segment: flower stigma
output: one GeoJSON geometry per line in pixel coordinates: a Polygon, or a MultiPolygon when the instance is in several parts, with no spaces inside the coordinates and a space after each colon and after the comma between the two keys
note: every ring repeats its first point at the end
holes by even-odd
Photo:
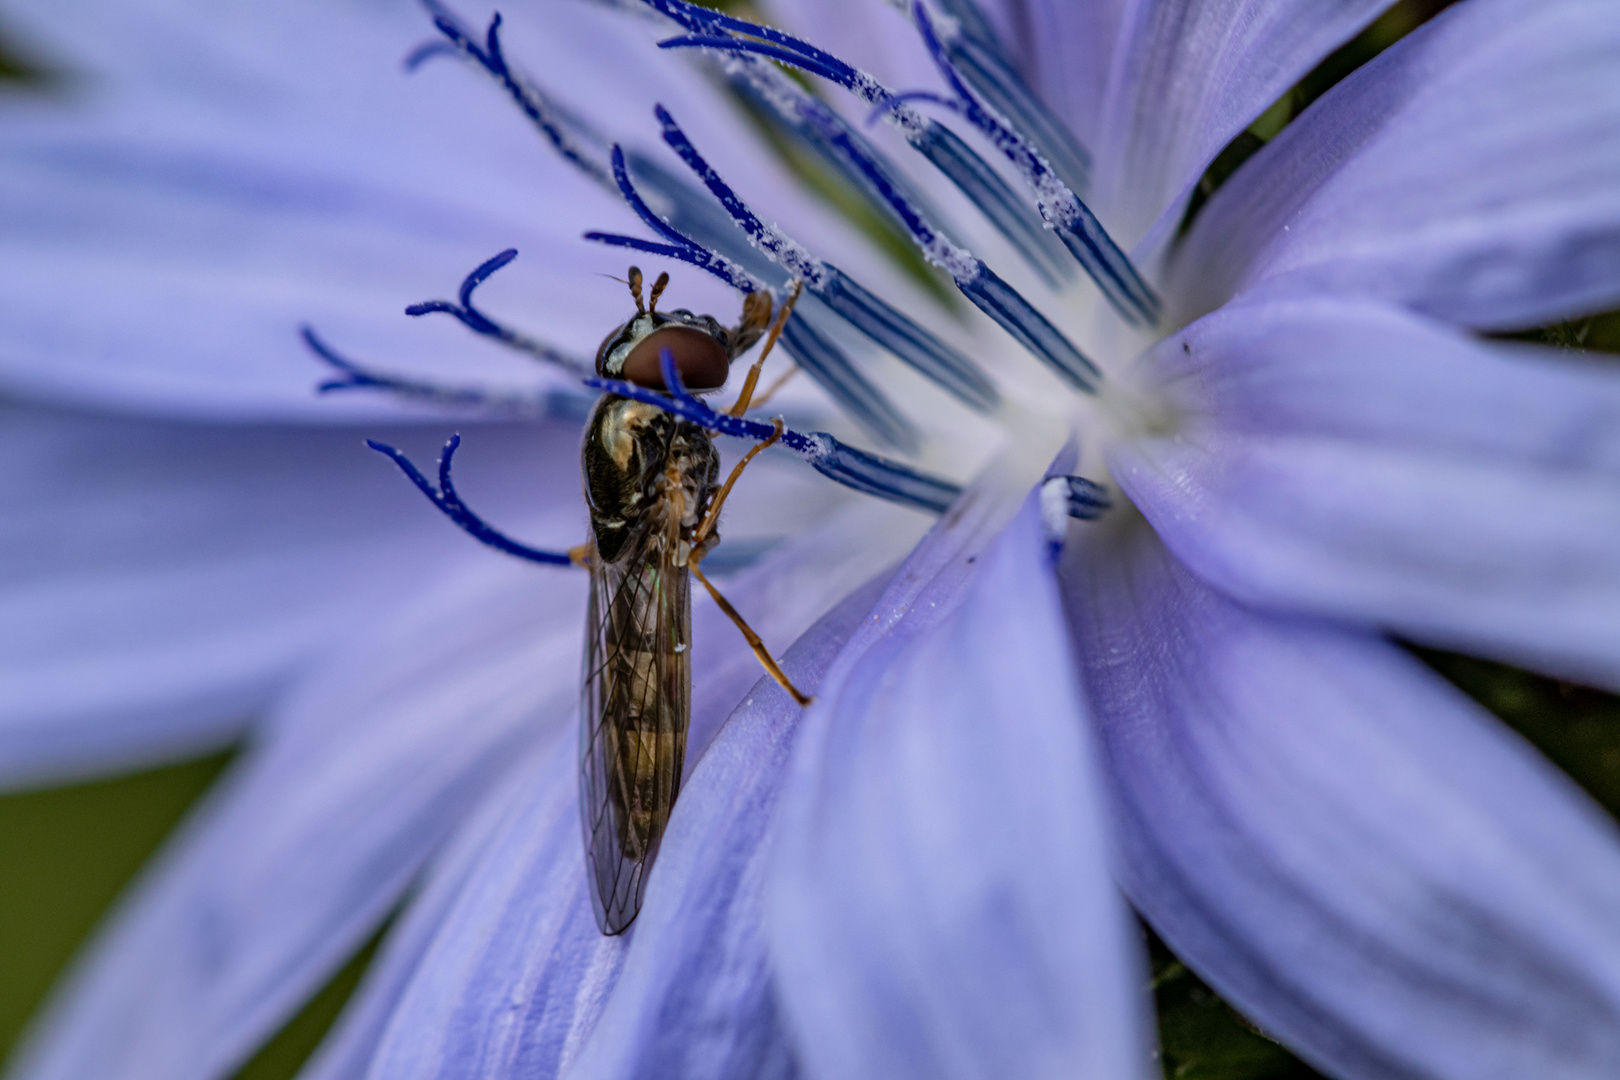
{"type": "MultiPolygon", "coordinates": [[[[1107,448],[1120,440],[1175,434],[1182,416],[1173,402],[1128,380],[1127,362],[1166,334],[1165,304],[1082,199],[1090,159],[1021,81],[984,30],[916,0],[904,9],[945,84],[943,90],[896,90],[796,36],[677,0],[612,5],[654,26],[659,49],[686,51],[725,81],[736,96],[811,153],[907,237],[983,317],[967,328],[947,317],[916,317],[859,282],[741,198],[699,146],[723,135],[689,133],[663,104],[649,103],[649,118],[672,156],[654,155],[626,138],[599,131],[507,58],[499,12],[479,35],[439,0],[422,0],[441,36],[410,54],[408,69],[439,56],[457,57],[493,80],[555,152],[587,178],[625,202],[651,235],[588,231],[587,241],[688,264],[747,296],[766,291],[778,304],[796,282],[805,296],[782,333],[780,348],[826,395],[866,450],[830,433],[784,430],[781,443],[830,478],[859,491],[938,514],[971,479],[1023,492],[1039,483],[1066,444],[1076,449],[1080,472],[1042,490],[1044,507],[1064,506],[1072,519],[1092,521],[1116,505],[1107,464],[1107,448]],[[785,64],[846,90],[864,121],[851,121],[785,74],[785,64]],[[862,128],[881,123],[904,152],[897,158],[862,128]],[[920,160],[950,184],[946,189],[911,170],[920,160]],[[901,392],[887,356],[910,370],[901,392]],[[939,108],[945,121],[923,114],[918,105],[939,108]]],[[[527,414],[583,414],[592,389],[634,396],[721,433],[763,442],[775,429],[760,419],[723,416],[673,383],[673,393],[642,389],[658,381],[649,352],[636,386],[590,376],[590,362],[513,328],[476,307],[473,292],[518,254],[508,249],[469,272],[455,301],[428,301],[406,309],[414,317],[439,312],[584,384],[578,392],[503,393],[400,378],[345,359],[306,329],[309,346],[339,373],[322,390],[377,389],[438,403],[527,414]]],[[[479,538],[516,555],[523,549],[474,517],[450,487],[448,447],[437,490],[396,451],[378,444],[443,511],[479,538]]]]}

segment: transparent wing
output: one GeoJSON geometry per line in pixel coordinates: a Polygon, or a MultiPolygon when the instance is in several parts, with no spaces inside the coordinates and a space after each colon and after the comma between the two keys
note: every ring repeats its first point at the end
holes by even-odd
{"type": "Polygon", "coordinates": [[[679,789],[689,718],[690,573],[674,560],[679,533],[651,525],[663,515],[652,514],[648,526],[631,537],[615,563],[591,566],[592,585],[586,631],[580,751],[581,809],[588,873],[598,925],[605,935],[621,934],[639,913],[647,875],[654,860],[679,789]]]}

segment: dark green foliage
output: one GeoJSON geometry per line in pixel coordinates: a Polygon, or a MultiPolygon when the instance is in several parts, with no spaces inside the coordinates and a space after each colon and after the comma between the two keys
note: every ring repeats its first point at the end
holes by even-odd
{"type": "Polygon", "coordinates": [[[8,1052],[51,983],[109,905],[229,759],[223,755],[113,780],[0,797],[0,996],[0,1055],[8,1052]]]}
{"type": "Polygon", "coordinates": [[[1181,963],[1156,935],[1144,927],[1149,947],[1153,990],[1158,1016],[1161,1062],[1166,1080],[1308,1080],[1321,1076],[1277,1043],[1261,1033],[1181,963]]]}

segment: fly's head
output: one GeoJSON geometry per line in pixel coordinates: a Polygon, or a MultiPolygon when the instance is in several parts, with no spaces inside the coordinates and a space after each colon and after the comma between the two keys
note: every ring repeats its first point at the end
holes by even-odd
{"type": "Polygon", "coordinates": [[[667,273],[658,275],[647,302],[642,301],[642,272],[632,265],[627,279],[637,310],[635,315],[608,335],[597,352],[595,370],[600,377],[627,381],[651,389],[666,390],[661,372],[660,352],[668,348],[685,388],[694,391],[714,390],[725,384],[731,361],[757,341],[770,319],[771,303],[768,293],[751,293],[745,301],[742,322],[735,328],[724,327],[712,316],[695,314],[683,308],[661,313],[656,306],[669,281],[667,273]]]}

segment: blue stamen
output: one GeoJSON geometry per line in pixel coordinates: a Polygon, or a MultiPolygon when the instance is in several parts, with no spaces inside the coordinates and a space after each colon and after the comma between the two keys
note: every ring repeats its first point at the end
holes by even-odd
{"type": "MultiPolygon", "coordinates": [[[[941,514],[960,493],[960,486],[896,462],[849,447],[828,434],[819,432],[804,434],[783,427],[779,441],[831,479],[858,491],[915,508],[941,514]]],[[[686,391],[668,348],[661,351],[661,370],[668,394],[621,381],[596,378],[585,380],[593,388],[656,406],[687,421],[717,432],[763,442],[778,436],[776,425],[719,413],[686,391]]]]}
{"type": "Polygon", "coordinates": [[[501,391],[469,386],[451,386],[379,372],[341,356],[316,335],[312,328],[305,326],[300,331],[306,345],[325,363],[342,373],[342,377],[318,383],[318,392],[325,393],[355,389],[382,390],[409,399],[448,407],[473,409],[522,417],[553,417],[581,421],[588,413],[595,397],[576,391],[564,389],[501,391]]]}
{"type": "Polygon", "coordinates": [[[1010,64],[996,34],[972,0],[940,0],[942,8],[960,24],[954,33],[942,30],[941,39],[952,64],[997,111],[1040,146],[1049,164],[1069,188],[1078,193],[1087,189],[1090,169],[1090,156],[1061,121],[1034,95],[1010,64]]]}
{"type": "Polygon", "coordinates": [[[931,122],[912,145],[933,165],[948,176],[998,230],[1013,242],[1015,248],[1049,288],[1057,288],[1074,279],[1073,263],[1054,239],[1053,233],[1004,178],[948,128],[931,122]]]}
{"type": "MultiPolygon", "coordinates": [[[[807,122],[802,115],[814,100],[800,87],[771,65],[747,56],[727,54],[721,67],[736,91],[777,124],[783,132],[798,141],[832,171],[845,179],[873,211],[904,229],[891,206],[872,189],[865,176],[828,142],[820,128],[807,122]]],[[[911,204],[923,208],[930,220],[944,222],[948,220],[941,210],[903,176],[890,170],[891,181],[911,204]]],[[[832,123],[874,160],[888,161],[884,154],[835,114],[830,114],[832,123]]]]}
{"type": "Polygon", "coordinates": [[[977,276],[957,283],[963,293],[1034,355],[1083,392],[1095,393],[1103,373],[1047,319],[1011,286],[980,261],[977,276]]]}
{"type": "MultiPolygon", "coordinates": [[[[1008,160],[1023,174],[1035,194],[1038,212],[1119,311],[1132,323],[1156,323],[1160,301],[1085,205],[1023,138],[989,111],[958,74],[919,0],[913,0],[913,18],[939,68],[956,95],[953,108],[987,135],[1008,160]]],[[[662,47],[701,47],[726,52],[761,55],[805,69],[837,83],[895,120],[905,137],[974,201],[985,199],[986,216],[1012,241],[1035,267],[1042,267],[1041,246],[1026,252],[1027,230],[1007,226],[1008,206],[998,204],[998,186],[986,179],[991,170],[970,165],[978,157],[962,144],[941,153],[942,136],[923,137],[938,125],[914,111],[904,102],[907,96],[889,91],[869,75],[808,44],[779,31],[723,18],[709,24],[766,40],[750,40],[713,34],[671,39],[660,43],[662,47]]],[[[671,0],[657,0],[656,7],[671,0]]]]}
{"type": "Polygon", "coordinates": [[[433,504],[453,522],[470,535],[489,546],[508,554],[533,562],[552,565],[569,565],[573,562],[567,554],[536,549],[510,539],[483,521],[461,501],[451,482],[451,466],[453,457],[461,441],[458,433],[446,443],[439,460],[439,485],[438,489],[414,466],[404,454],[393,447],[374,440],[366,440],[366,446],[389,457],[433,504]]]}
{"type": "Polygon", "coordinates": [[[960,114],[981,130],[1023,175],[1036,197],[1041,216],[1057,231],[1060,239],[1119,311],[1133,323],[1156,323],[1161,302],[1087,207],[1021,136],[988,110],[959,75],[945,51],[921,0],[912,0],[913,19],[939,71],[956,95],[960,114]]]}
{"type": "Polygon", "coordinates": [[[890,184],[876,163],[864,157],[854,145],[839,133],[828,131],[829,141],[848,155],[853,163],[867,174],[874,187],[888,199],[907,224],[917,244],[930,259],[948,271],[961,292],[1030,351],[1078,389],[1094,394],[1102,373],[1068,339],[1015,290],[976,257],[940,236],[890,184]]]}
{"type": "Polygon", "coordinates": [[[407,55],[403,63],[404,69],[408,72],[414,72],[430,59],[442,56],[447,57],[460,55],[461,51],[458,47],[448,42],[440,41],[429,41],[419,46],[407,55]]]}
{"type": "Polygon", "coordinates": [[[1048,249],[1040,221],[981,157],[940,125],[908,108],[903,95],[891,93],[865,75],[841,63],[835,68],[772,44],[727,37],[690,37],[670,39],[660,43],[662,47],[673,48],[696,46],[732,55],[766,56],[828,78],[877,106],[881,114],[902,113],[896,120],[906,140],[981,209],[989,221],[1051,286],[1068,279],[1048,249]]]}
{"type": "MultiPolygon", "coordinates": [[[[801,111],[803,92],[779,79],[755,58],[766,57],[809,71],[837,83],[885,113],[904,107],[906,96],[891,93],[870,76],[807,43],[782,32],[698,8],[681,0],[644,0],[649,5],[695,33],[659,42],[662,48],[700,48],[752,62],[746,77],[762,84],[760,98],[777,113],[784,113],[783,100],[791,100],[801,111]],[[731,36],[732,32],[750,35],[755,41],[731,36]]],[[[1040,220],[980,156],[933,121],[906,107],[896,122],[905,138],[969,198],[1027,261],[1053,287],[1070,279],[1065,265],[1054,257],[1040,220]]],[[[827,154],[820,138],[809,138],[811,144],[827,154]]],[[[799,127],[792,117],[783,115],[790,127],[799,127]]]]}
{"type": "MultiPolygon", "coordinates": [[[[479,65],[499,82],[513,101],[564,158],[605,187],[610,183],[606,170],[579,145],[580,138],[600,145],[603,140],[555,105],[537,87],[510,67],[504,56],[499,35],[502,18],[498,12],[491,19],[482,48],[451,11],[437,0],[422,0],[437,28],[456,51],[479,65]]],[[[406,62],[414,59],[419,63],[443,52],[424,45],[413,52],[406,62]]]]}
{"type": "Polygon", "coordinates": [[[873,107],[868,113],[866,124],[870,126],[886,116],[901,105],[916,101],[925,101],[955,111],[959,109],[959,103],[934,92],[918,90],[896,93],[873,107]]]}
{"type": "MultiPolygon", "coordinates": [[[[628,173],[622,148],[616,144],[612,150],[612,174],[621,196],[643,222],[670,242],[661,252],[703,269],[745,293],[759,291],[764,288],[764,283],[734,262],[700,244],[673,228],[664,218],[653,212],[638,192],[628,173]]],[[[617,246],[648,250],[621,236],[591,232],[584,235],[585,239],[617,246]]]]}
{"type": "Polygon", "coordinates": [[[477,333],[494,338],[511,347],[534,357],[561,367],[575,375],[587,375],[593,370],[590,364],[491,320],[474,306],[472,299],[474,290],[497,271],[515,259],[518,253],[516,249],[508,249],[481,264],[465,277],[459,289],[459,304],[437,300],[410,305],[404,310],[407,315],[416,316],[437,312],[450,314],[477,333]]]}
{"type": "Polygon", "coordinates": [[[992,409],[1000,400],[994,385],[971,360],[853,281],[835,266],[822,262],[778,229],[763,222],[703,158],[667,110],[660,105],[654,110],[662,125],[664,139],[703,182],[739,226],[766,255],[802,282],[807,290],[880,345],[970,407],[982,412],[992,409]]]}
{"type": "Polygon", "coordinates": [[[854,368],[849,358],[806,317],[811,312],[800,310],[807,305],[802,303],[784,326],[780,344],[800,368],[820,385],[847,414],[883,442],[907,452],[915,452],[921,445],[920,435],[906,416],[896,409],[884,393],[854,368]]]}
{"type": "Polygon", "coordinates": [[[724,51],[741,51],[744,47],[749,53],[782,62],[839,83],[845,85],[849,70],[845,65],[832,66],[822,63],[801,52],[766,42],[753,41],[743,42],[729,36],[722,37],[698,35],[688,35],[661,40],[658,44],[660,48],[668,49],[687,48],[706,48],[724,51]]]}
{"type": "Polygon", "coordinates": [[[1066,493],[1067,511],[1070,517],[1080,520],[1096,520],[1114,505],[1112,496],[1106,487],[1079,476],[1069,475],[1056,478],[1066,482],[1066,493]]]}

